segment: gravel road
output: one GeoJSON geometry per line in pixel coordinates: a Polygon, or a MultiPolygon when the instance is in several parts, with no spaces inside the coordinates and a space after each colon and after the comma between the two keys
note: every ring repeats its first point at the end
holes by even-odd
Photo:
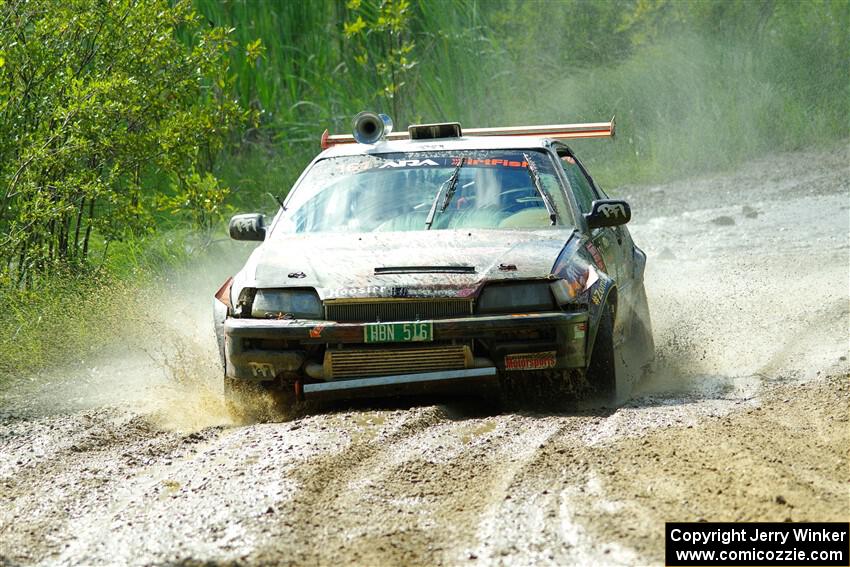
{"type": "Polygon", "coordinates": [[[221,401],[208,302],[221,274],[176,277],[171,289],[193,288],[193,296],[181,300],[161,293],[165,316],[144,314],[130,323],[119,354],[93,352],[58,372],[13,381],[0,392],[0,565],[301,564],[513,565],[662,564],[664,520],[761,521],[850,520],[850,391],[848,353],[850,249],[850,155],[845,147],[812,153],[780,155],[750,163],[737,171],[662,186],[622,188],[633,207],[632,234],[650,255],[647,280],[659,360],[658,369],[617,409],[574,405],[559,413],[497,412],[470,400],[333,407],[289,420],[268,408],[269,422],[245,423],[230,415],[221,401]]]}

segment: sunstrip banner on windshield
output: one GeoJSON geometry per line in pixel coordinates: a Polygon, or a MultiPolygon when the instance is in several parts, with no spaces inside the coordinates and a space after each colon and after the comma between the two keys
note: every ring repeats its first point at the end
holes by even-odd
{"type": "Polygon", "coordinates": [[[441,168],[457,167],[461,161],[465,157],[464,168],[503,168],[520,169],[528,167],[528,162],[523,159],[521,155],[503,155],[498,157],[480,158],[474,158],[463,156],[449,157],[431,157],[416,159],[371,159],[350,163],[344,166],[345,172],[354,173],[376,169],[388,170],[411,169],[430,168],[434,167],[441,168]]]}

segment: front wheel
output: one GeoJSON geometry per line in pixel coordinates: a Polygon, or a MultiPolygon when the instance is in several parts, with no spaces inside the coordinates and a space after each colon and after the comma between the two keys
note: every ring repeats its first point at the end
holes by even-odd
{"type": "Polygon", "coordinates": [[[599,323],[588,369],[588,380],[595,391],[608,402],[616,403],[621,395],[618,378],[614,337],[614,309],[609,303],[603,306],[603,312],[599,323]]]}
{"type": "Polygon", "coordinates": [[[224,377],[224,398],[230,412],[239,419],[249,421],[267,421],[287,417],[296,403],[294,389],[284,389],[276,382],[267,381],[261,382],[252,382],[224,377]]]}
{"type": "Polygon", "coordinates": [[[582,398],[587,393],[587,383],[584,373],[579,369],[564,369],[560,370],[544,370],[521,372],[501,372],[499,378],[499,388],[501,404],[506,407],[531,407],[541,409],[561,410],[582,398]]]}

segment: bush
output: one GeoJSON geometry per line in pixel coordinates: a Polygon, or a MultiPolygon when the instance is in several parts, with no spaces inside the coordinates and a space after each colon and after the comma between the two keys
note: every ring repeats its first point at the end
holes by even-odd
{"type": "Polygon", "coordinates": [[[94,237],[114,241],[144,233],[152,226],[157,203],[189,214],[190,219],[208,226],[227,190],[208,176],[232,128],[249,119],[253,112],[240,108],[230,95],[232,79],[228,54],[235,45],[226,28],[205,26],[187,1],[145,0],[129,3],[118,0],[28,0],[0,2],[0,269],[14,279],[14,285],[30,285],[55,270],[85,270],[94,237]],[[192,38],[192,45],[177,38],[178,30],[192,38]],[[196,207],[211,204],[199,215],[196,207]]]}

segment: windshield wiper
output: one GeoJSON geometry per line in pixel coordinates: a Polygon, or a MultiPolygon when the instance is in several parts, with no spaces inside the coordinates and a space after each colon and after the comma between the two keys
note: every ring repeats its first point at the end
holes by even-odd
{"type": "Polygon", "coordinates": [[[555,209],[548,195],[540,182],[539,173],[536,164],[532,161],[527,153],[523,153],[524,159],[528,165],[528,173],[535,188],[541,197],[547,210],[552,226],[556,225],[557,215],[555,209]]]}
{"type": "Polygon", "coordinates": [[[456,187],[458,182],[460,170],[465,163],[467,157],[462,157],[459,163],[456,167],[450,179],[449,178],[447,189],[443,203],[440,209],[440,213],[443,213],[449,205],[456,191],[456,187]]]}
{"type": "Polygon", "coordinates": [[[437,206],[442,195],[443,197],[443,202],[440,209],[440,213],[444,212],[448,206],[455,192],[461,169],[465,163],[466,157],[462,157],[448,180],[442,185],[435,198],[426,220],[426,228],[430,230],[434,220],[437,210],[437,206]]]}

